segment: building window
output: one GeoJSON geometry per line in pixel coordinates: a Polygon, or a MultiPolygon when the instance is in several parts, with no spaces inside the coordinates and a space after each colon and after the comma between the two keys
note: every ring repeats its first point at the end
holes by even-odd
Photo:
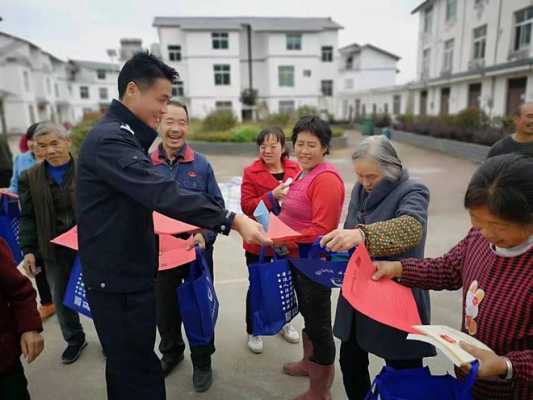
{"type": "Polygon", "coordinates": [[[354,83],[353,79],[345,79],[345,89],[353,89],[354,85],[354,83]]]}
{"type": "Polygon", "coordinates": [[[80,86],[80,98],[83,99],[89,99],[89,90],[88,86],[80,86]]]}
{"type": "Polygon", "coordinates": [[[375,115],[377,114],[377,106],[378,105],[374,104],[372,106],[372,114],[375,115]]]}
{"type": "Polygon", "coordinates": [[[212,32],[211,35],[212,41],[212,45],[213,49],[228,49],[229,47],[229,37],[227,32],[212,32]]]}
{"type": "Polygon", "coordinates": [[[321,83],[321,91],[323,96],[329,96],[327,97],[333,96],[333,80],[322,80],[321,83]]]}
{"type": "Polygon", "coordinates": [[[302,46],[302,35],[300,34],[287,34],[286,37],[286,49],[289,50],[301,50],[302,46]]]}
{"type": "Polygon", "coordinates": [[[513,50],[518,51],[529,47],[531,42],[531,35],[533,19],[533,7],[530,7],[520,10],[515,13],[514,41],[513,50]]]}
{"type": "Polygon", "coordinates": [[[169,45],[167,46],[168,52],[168,59],[171,61],[175,61],[177,62],[181,61],[181,46],[179,45],[169,45]]]}
{"type": "Polygon", "coordinates": [[[281,100],[283,101],[279,101],[278,107],[279,109],[279,113],[289,114],[294,112],[295,110],[295,104],[294,100],[281,100]]]}
{"type": "Polygon", "coordinates": [[[282,87],[294,87],[295,83],[294,76],[294,66],[278,66],[278,78],[279,86],[282,87]]]}
{"type": "Polygon", "coordinates": [[[322,62],[333,62],[333,47],[331,46],[323,46],[321,49],[321,56],[322,62]]]}
{"type": "Polygon", "coordinates": [[[55,83],[54,86],[55,97],[58,98],[59,96],[59,87],[57,83],[55,83]]]}
{"type": "Polygon", "coordinates": [[[106,71],[102,69],[98,69],[97,72],[97,78],[101,80],[105,80],[106,78],[106,71]]]}
{"type": "Polygon", "coordinates": [[[387,114],[388,114],[389,110],[388,107],[388,103],[385,103],[384,106],[384,113],[387,114]]]}
{"type": "Polygon", "coordinates": [[[447,0],[446,5],[446,21],[456,20],[457,10],[457,0],[447,0]]]}
{"type": "Polygon", "coordinates": [[[217,86],[226,85],[230,85],[231,80],[230,79],[230,65],[228,64],[217,64],[215,65],[214,66],[214,71],[215,85],[217,86]]]}
{"type": "Polygon", "coordinates": [[[349,56],[346,60],[345,68],[348,70],[351,70],[353,67],[353,56],[349,56]]]}
{"type": "Polygon", "coordinates": [[[426,79],[429,77],[430,67],[430,62],[431,50],[426,48],[423,52],[422,63],[422,79],[426,79]]]}
{"type": "Polygon", "coordinates": [[[444,51],[443,66],[442,71],[445,72],[451,72],[453,67],[453,63],[454,43],[454,39],[451,39],[444,42],[444,51]]]}
{"type": "Polygon", "coordinates": [[[100,87],[102,88],[99,88],[99,96],[101,100],[108,100],[108,89],[104,87],[100,87]]]}
{"type": "Polygon", "coordinates": [[[483,25],[473,30],[473,60],[484,60],[485,56],[486,41],[487,29],[487,25],[483,25]]]}
{"type": "Polygon", "coordinates": [[[68,84],[67,88],[70,96],[72,96],[72,91],[73,93],[72,86],[71,84],[70,84],[68,84]]]}
{"type": "Polygon", "coordinates": [[[30,84],[29,72],[25,70],[24,72],[23,70],[23,77],[24,87],[26,92],[30,92],[31,89],[30,84]]]}
{"type": "Polygon", "coordinates": [[[393,113],[396,114],[396,115],[401,113],[401,95],[394,95],[393,98],[393,113]]]}
{"type": "Polygon", "coordinates": [[[33,124],[36,122],[35,119],[35,114],[33,105],[29,105],[28,107],[30,123],[33,124]]]}
{"type": "Polygon", "coordinates": [[[184,95],[184,86],[182,81],[179,81],[172,85],[172,97],[183,97],[184,95]]]}
{"type": "Polygon", "coordinates": [[[232,101],[216,101],[215,103],[215,107],[217,111],[233,111],[232,105],[232,101]]]}
{"type": "Polygon", "coordinates": [[[424,33],[430,33],[432,29],[433,8],[433,7],[431,7],[433,6],[427,7],[424,13],[423,20],[423,27],[424,33]]]}
{"type": "Polygon", "coordinates": [[[306,77],[311,77],[312,73],[312,71],[308,69],[304,70],[303,71],[303,76],[306,77]]]}
{"type": "Polygon", "coordinates": [[[365,116],[366,116],[366,104],[363,104],[362,107],[362,115],[365,116]]]}
{"type": "Polygon", "coordinates": [[[52,91],[51,86],[51,82],[50,78],[47,77],[45,81],[46,83],[46,89],[48,94],[51,94],[52,91]]]}

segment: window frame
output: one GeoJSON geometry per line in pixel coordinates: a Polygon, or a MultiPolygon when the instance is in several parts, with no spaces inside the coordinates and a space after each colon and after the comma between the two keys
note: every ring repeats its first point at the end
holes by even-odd
{"type": "Polygon", "coordinates": [[[530,47],[531,46],[533,25],[533,6],[529,6],[514,12],[514,20],[512,37],[513,43],[513,51],[521,51],[530,47]],[[524,20],[518,21],[520,12],[524,14],[524,20]],[[524,35],[525,36],[528,36],[527,43],[523,40],[524,35]],[[528,32],[525,35],[524,32],[528,32]]]}
{"type": "Polygon", "coordinates": [[[295,87],[295,69],[294,65],[278,65],[278,86],[281,87],[291,87],[291,88],[295,87]],[[285,70],[285,74],[284,75],[283,70],[285,70]]]}
{"type": "Polygon", "coordinates": [[[289,51],[301,51],[303,46],[302,44],[303,42],[303,38],[301,33],[287,33],[286,36],[286,50],[289,51]]]}
{"type": "Polygon", "coordinates": [[[213,64],[214,78],[214,82],[215,86],[231,86],[231,64],[213,64]]]}
{"type": "Polygon", "coordinates": [[[171,45],[167,45],[167,54],[169,61],[178,62],[182,62],[181,45],[173,44],[171,45]]]}
{"type": "Polygon", "coordinates": [[[212,49],[215,50],[225,50],[229,49],[229,32],[215,31],[211,33],[211,39],[212,49]]]}
{"type": "Polygon", "coordinates": [[[331,79],[324,79],[326,80],[321,80],[321,92],[322,96],[327,97],[332,97],[334,92],[334,81],[331,79]]]}
{"type": "Polygon", "coordinates": [[[322,46],[321,49],[321,61],[324,62],[333,62],[333,46],[322,46]]]}
{"type": "Polygon", "coordinates": [[[473,29],[472,34],[472,60],[485,60],[486,53],[486,49],[487,35],[488,27],[486,23],[473,29]]]}

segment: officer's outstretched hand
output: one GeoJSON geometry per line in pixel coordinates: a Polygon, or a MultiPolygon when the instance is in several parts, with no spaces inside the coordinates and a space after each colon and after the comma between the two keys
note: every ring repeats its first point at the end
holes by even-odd
{"type": "Polygon", "coordinates": [[[249,244],[259,244],[265,246],[272,246],[273,242],[268,237],[262,226],[262,225],[246,216],[241,214],[237,214],[235,218],[233,224],[231,228],[238,232],[245,242],[249,244]]]}

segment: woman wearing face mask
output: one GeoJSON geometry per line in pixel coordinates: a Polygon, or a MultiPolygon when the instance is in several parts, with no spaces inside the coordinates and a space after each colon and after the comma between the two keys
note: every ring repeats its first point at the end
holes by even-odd
{"type": "MultiPolygon", "coordinates": [[[[283,202],[280,218],[284,223],[301,234],[297,244],[303,247],[314,242],[318,237],[325,234],[338,226],[344,201],[344,182],[334,166],[326,161],[325,157],[329,152],[332,134],[328,123],[315,116],[301,117],[293,129],[292,141],[296,157],[302,170],[295,180],[283,202]]],[[[297,398],[298,400],[331,399],[330,388],[334,379],[335,346],[331,326],[331,290],[309,279],[297,269],[293,269],[293,277],[299,308],[304,320],[303,341],[303,360],[285,364],[282,369],[286,374],[294,376],[309,376],[310,382],[309,390],[297,398]]],[[[291,256],[298,256],[298,247],[288,245],[291,256]]]]}
{"type": "MultiPolygon", "coordinates": [[[[532,328],[533,302],[533,172],[533,159],[522,155],[512,154],[494,157],[488,160],[476,171],[469,184],[465,197],[464,204],[470,215],[472,226],[466,237],[442,257],[427,259],[405,259],[393,262],[380,261],[375,263],[377,269],[372,279],[398,278],[403,285],[436,290],[452,290],[463,289],[463,316],[462,331],[483,342],[495,352],[489,352],[463,343],[463,347],[480,361],[478,377],[473,389],[473,399],[528,400],[533,397],[533,333],[532,328]]],[[[464,373],[457,370],[460,376],[464,373]]]]}
{"type": "MultiPolygon", "coordinates": [[[[289,159],[285,147],[285,134],[279,127],[269,127],[261,131],[256,138],[259,154],[259,158],[245,168],[241,188],[241,208],[246,215],[252,218],[255,210],[262,200],[267,209],[277,215],[280,211],[278,202],[282,202],[288,191],[287,181],[295,178],[301,170],[297,163],[289,159]]],[[[252,352],[257,354],[262,353],[264,347],[262,337],[252,335],[252,330],[249,312],[249,295],[247,295],[246,325],[248,336],[248,347],[252,352]]],[[[244,246],[247,265],[257,262],[259,258],[260,247],[256,245],[250,245],[245,243],[244,246]]],[[[282,337],[290,343],[298,343],[300,339],[299,334],[291,324],[286,324],[281,331],[282,337]]],[[[267,248],[266,254],[272,256],[267,248]]]]}
{"type": "MultiPolygon", "coordinates": [[[[426,238],[429,191],[426,186],[409,178],[408,174],[391,142],[383,136],[374,136],[365,139],[359,144],[352,157],[354,170],[357,177],[357,182],[353,189],[344,228],[333,231],[322,239],[321,244],[331,250],[335,251],[351,248],[364,241],[373,259],[390,260],[398,260],[410,257],[423,258],[426,238]]],[[[387,364],[396,369],[422,367],[422,358],[435,355],[434,349],[429,345],[419,342],[406,340],[406,333],[377,322],[354,310],[343,296],[339,296],[334,327],[334,335],[341,339],[340,362],[346,394],[350,400],[363,400],[370,389],[369,362],[368,353],[372,353],[385,359],[387,364]]],[[[428,291],[419,289],[412,289],[423,324],[430,324],[430,301],[428,291]]]]}

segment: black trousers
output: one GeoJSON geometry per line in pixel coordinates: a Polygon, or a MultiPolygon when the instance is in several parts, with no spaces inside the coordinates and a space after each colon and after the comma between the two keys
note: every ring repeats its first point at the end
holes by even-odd
{"type": "Polygon", "coordinates": [[[318,284],[308,278],[295,268],[292,268],[293,278],[300,312],[304,320],[305,326],[304,330],[311,341],[313,345],[313,353],[311,360],[316,363],[323,365],[330,365],[334,363],[336,350],[333,337],[331,311],[331,289],[318,284]]]}
{"type": "Polygon", "coordinates": [[[38,260],[38,264],[41,268],[41,272],[35,276],[36,285],[39,295],[41,305],[46,305],[52,303],[52,297],[49,284],[48,283],[46,275],[46,268],[42,262],[41,264],[38,260]]]}
{"type": "Polygon", "coordinates": [[[156,309],[155,290],[151,289],[146,291],[131,293],[109,293],[92,290],[87,290],[87,296],[93,317],[93,321],[106,356],[106,371],[107,395],[109,400],[162,400],[166,398],[164,381],[159,360],[154,351],[156,332],[156,309]]]}
{"type": "Polygon", "coordinates": [[[5,400],[29,400],[30,396],[27,387],[27,382],[21,362],[17,361],[15,367],[3,373],[0,373],[0,399],[5,400]]]}
{"type": "MultiPolygon", "coordinates": [[[[248,334],[252,334],[252,327],[250,311],[250,288],[248,287],[246,298],[246,330],[248,334]]],[[[247,265],[248,266],[259,261],[259,255],[254,254],[249,252],[245,252],[246,263],[247,265]]],[[[271,261],[271,257],[265,257],[265,262],[269,262],[271,261]]]]}
{"type": "MultiPolygon", "coordinates": [[[[189,271],[189,265],[158,272],[156,283],[157,324],[161,339],[159,349],[165,359],[170,361],[179,357],[184,353],[185,347],[182,331],[182,321],[177,293],[177,289],[183,282],[189,271]]],[[[191,359],[194,366],[201,368],[205,368],[211,366],[211,355],[215,352],[214,339],[208,346],[190,346],[191,354],[191,359]]],[[[213,249],[211,248],[204,253],[212,278],[213,276],[213,249]]]]}
{"type": "MultiPolygon", "coordinates": [[[[346,393],[349,400],[363,400],[371,388],[371,382],[368,369],[369,363],[369,357],[367,352],[360,347],[356,339],[355,318],[354,316],[351,332],[350,340],[341,343],[340,356],[339,360],[343,377],[343,381],[346,393]]],[[[409,360],[386,360],[386,365],[396,369],[405,369],[418,368],[423,366],[422,359],[413,359],[409,360]]]]}

